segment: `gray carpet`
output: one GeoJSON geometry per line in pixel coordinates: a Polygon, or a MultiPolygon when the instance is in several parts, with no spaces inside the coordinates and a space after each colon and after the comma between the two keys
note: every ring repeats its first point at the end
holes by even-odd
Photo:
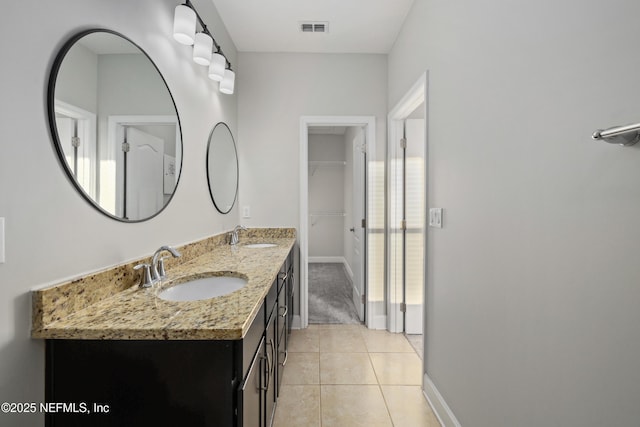
{"type": "Polygon", "coordinates": [[[352,285],[343,264],[337,263],[308,263],[309,309],[309,323],[318,324],[353,324],[360,323],[352,297],[352,285]]]}

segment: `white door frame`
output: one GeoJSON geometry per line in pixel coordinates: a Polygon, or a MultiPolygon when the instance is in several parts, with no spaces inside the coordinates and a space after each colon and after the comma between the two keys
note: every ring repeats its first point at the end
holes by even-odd
{"type": "MultiPolygon", "coordinates": [[[[424,101],[425,133],[425,180],[428,175],[428,112],[427,107],[428,75],[428,71],[419,76],[420,77],[403,97],[390,112],[388,116],[387,128],[388,132],[387,145],[387,159],[386,164],[389,165],[389,157],[391,142],[394,140],[393,135],[397,135],[401,121],[407,117],[424,101]]],[[[385,282],[390,285],[387,288],[387,296],[388,330],[391,332],[402,332],[403,326],[403,315],[400,309],[400,304],[391,304],[391,291],[390,268],[387,268],[385,282]]],[[[428,228],[425,222],[424,245],[424,254],[425,258],[424,265],[423,320],[423,333],[426,332],[426,289],[428,265],[428,249],[427,242],[428,228]]],[[[428,211],[428,185],[425,185],[425,219],[428,211]]],[[[386,184],[387,190],[387,194],[390,194],[391,177],[389,175],[386,184]]],[[[390,232],[389,218],[387,218],[386,234],[390,232]]],[[[388,258],[390,252],[388,247],[385,250],[388,258]]],[[[387,235],[386,243],[387,247],[389,244],[390,240],[387,235]]],[[[385,260],[388,266],[390,259],[385,260]]]]}
{"type": "MultiPolygon", "coordinates": [[[[300,327],[305,329],[308,325],[308,234],[309,228],[308,211],[308,126],[364,126],[366,134],[367,154],[367,164],[375,160],[375,116],[302,116],[300,120],[300,173],[299,177],[300,189],[300,228],[299,232],[300,246],[300,327]]],[[[369,299],[370,293],[365,283],[367,301],[365,325],[369,325],[372,311],[369,299]]],[[[368,255],[368,239],[366,244],[364,253],[368,255]]],[[[365,215],[369,217],[368,207],[367,205],[365,215]]],[[[368,223],[364,234],[367,235],[368,223]]],[[[367,180],[369,168],[367,168],[367,176],[367,180]]]]}

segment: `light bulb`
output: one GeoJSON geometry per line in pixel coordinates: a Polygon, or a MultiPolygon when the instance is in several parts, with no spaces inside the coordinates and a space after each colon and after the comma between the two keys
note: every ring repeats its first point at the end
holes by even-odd
{"type": "Polygon", "coordinates": [[[196,12],[188,6],[184,5],[179,5],[175,7],[174,20],[173,38],[181,44],[189,45],[194,45],[194,40],[196,28],[196,12]]]}

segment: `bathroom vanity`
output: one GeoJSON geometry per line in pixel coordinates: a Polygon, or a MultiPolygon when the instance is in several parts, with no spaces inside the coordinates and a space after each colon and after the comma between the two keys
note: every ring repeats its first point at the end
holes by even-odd
{"type": "MultiPolygon", "coordinates": [[[[294,258],[295,230],[293,235],[245,238],[237,247],[221,244],[208,244],[203,253],[179,264],[169,265],[167,271],[172,278],[216,272],[232,272],[247,279],[246,286],[230,294],[207,300],[180,302],[157,299],[158,289],[141,289],[137,285],[92,302],[78,286],[87,283],[86,279],[34,292],[34,322],[33,337],[46,339],[46,402],[74,403],[74,412],[64,411],[46,414],[46,426],[110,426],[133,425],[247,426],[264,427],[271,425],[287,355],[288,334],[291,327],[294,296],[294,258]],[[273,247],[250,247],[251,242],[275,242],[273,247]],[[81,303],[73,302],[74,295],[86,299],[81,303]],[[77,303],[76,309],[68,309],[77,303]]],[[[172,286],[170,281],[161,287],[172,286]]]]}

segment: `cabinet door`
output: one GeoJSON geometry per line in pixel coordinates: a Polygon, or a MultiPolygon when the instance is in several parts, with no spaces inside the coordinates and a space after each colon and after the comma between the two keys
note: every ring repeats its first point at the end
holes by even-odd
{"type": "Polygon", "coordinates": [[[287,333],[290,334],[292,326],[294,309],[295,280],[295,270],[292,263],[290,263],[290,267],[288,275],[288,280],[286,285],[288,294],[288,305],[287,303],[288,311],[287,317],[288,315],[287,333]]]}
{"type": "Polygon", "coordinates": [[[260,341],[257,352],[249,369],[246,377],[239,390],[238,402],[240,418],[239,425],[243,427],[264,427],[264,418],[263,414],[264,402],[264,390],[268,384],[267,383],[264,375],[267,362],[265,355],[265,338],[260,341]]]}
{"type": "Polygon", "coordinates": [[[289,299],[288,297],[287,286],[283,286],[278,296],[277,337],[278,342],[277,347],[277,388],[276,393],[279,397],[280,386],[281,388],[282,378],[287,357],[287,351],[288,311],[288,305],[289,299]]]}
{"type": "Polygon", "coordinates": [[[267,324],[265,332],[265,356],[268,360],[266,370],[266,379],[267,379],[265,395],[265,416],[266,426],[270,427],[272,425],[273,417],[275,411],[276,389],[276,367],[277,363],[276,346],[276,322],[275,320],[276,316],[272,316],[267,324]]]}
{"type": "Polygon", "coordinates": [[[278,297],[277,312],[277,340],[278,344],[282,340],[284,335],[286,335],[288,314],[288,309],[287,286],[283,286],[280,290],[278,297]]]}

